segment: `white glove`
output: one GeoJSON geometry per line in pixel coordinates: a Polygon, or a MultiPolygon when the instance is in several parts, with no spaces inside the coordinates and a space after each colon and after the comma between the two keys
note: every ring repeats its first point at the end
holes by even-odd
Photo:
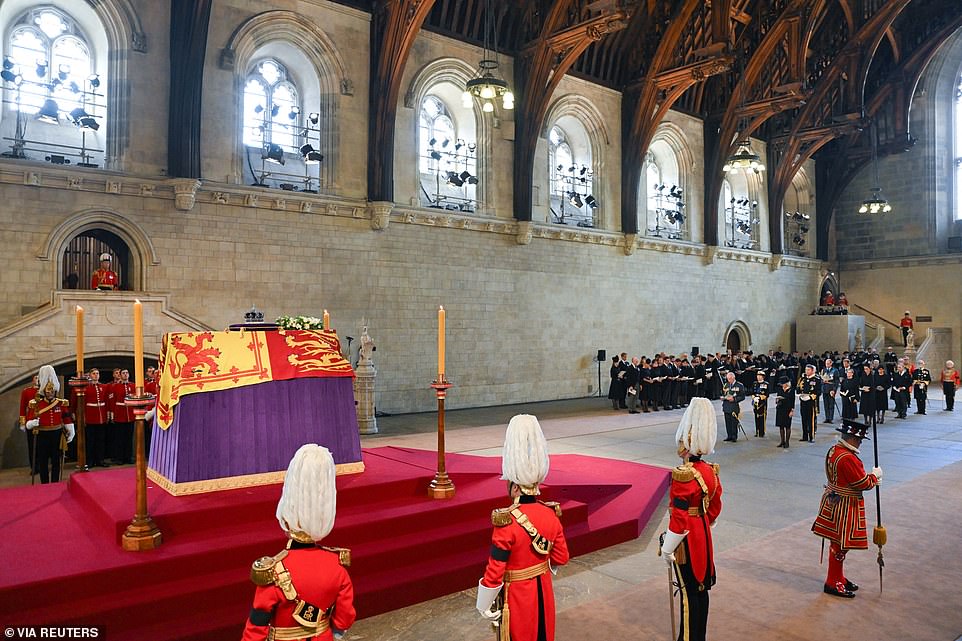
{"type": "Polygon", "coordinates": [[[25,424],[21,424],[20,423],[19,428],[22,432],[25,432],[26,430],[26,426],[25,424]]]}
{"type": "Polygon", "coordinates": [[[675,558],[673,553],[678,546],[687,534],[687,530],[684,534],[679,534],[667,529],[665,534],[663,543],[661,549],[661,554],[666,563],[670,564],[675,562],[675,558]]]}
{"type": "Polygon", "coordinates": [[[876,477],[879,482],[881,482],[883,474],[881,468],[876,466],[872,468],[872,474],[876,477]]]}
{"type": "Polygon", "coordinates": [[[489,620],[497,620],[501,615],[501,610],[492,611],[491,607],[494,603],[504,584],[494,587],[487,587],[479,582],[476,604],[476,608],[483,617],[489,620]]]}
{"type": "Polygon", "coordinates": [[[26,428],[31,430],[35,429],[39,427],[39,419],[34,418],[26,422],[26,428]]]}
{"type": "Polygon", "coordinates": [[[71,443],[75,436],[75,427],[73,423],[65,423],[64,427],[67,433],[67,443],[71,443]]]}
{"type": "Polygon", "coordinates": [[[152,408],[147,411],[144,417],[147,425],[152,425],[154,417],[156,412],[156,408],[152,408]]]}

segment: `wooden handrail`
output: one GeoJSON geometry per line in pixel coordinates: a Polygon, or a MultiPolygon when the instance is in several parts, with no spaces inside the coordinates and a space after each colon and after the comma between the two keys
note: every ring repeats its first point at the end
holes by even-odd
{"type": "Polygon", "coordinates": [[[895,328],[895,329],[900,330],[900,326],[899,325],[864,307],[854,302],[851,306],[859,309],[879,319],[895,328]]]}

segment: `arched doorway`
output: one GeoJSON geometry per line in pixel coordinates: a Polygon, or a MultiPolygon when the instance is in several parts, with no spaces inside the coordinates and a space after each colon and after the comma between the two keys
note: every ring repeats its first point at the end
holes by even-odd
{"type": "Polygon", "coordinates": [[[738,353],[742,351],[741,340],[738,331],[732,328],[729,332],[726,338],[726,349],[732,353],[738,353]]]}
{"type": "Polygon", "coordinates": [[[62,262],[61,289],[88,289],[91,275],[100,267],[100,256],[105,253],[111,255],[111,269],[117,273],[121,290],[130,290],[130,268],[131,252],[126,242],[116,234],[103,228],[94,228],[82,232],[71,239],[65,248],[62,262]]]}

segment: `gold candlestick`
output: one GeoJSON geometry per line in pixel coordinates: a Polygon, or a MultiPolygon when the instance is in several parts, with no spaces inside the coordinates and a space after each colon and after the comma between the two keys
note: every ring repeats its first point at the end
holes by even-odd
{"type": "Polygon", "coordinates": [[[126,529],[122,537],[122,546],[125,551],[140,551],[154,549],[162,543],[162,533],[147,512],[146,484],[145,415],[148,409],[155,401],[155,397],[151,395],[129,396],[125,399],[125,405],[133,407],[135,418],[136,483],[136,512],[133,519],[126,529]]]}
{"type": "Polygon", "coordinates": [[[448,476],[446,471],[444,431],[444,410],[446,391],[453,386],[441,376],[438,380],[433,382],[431,386],[436,392],[438,407],[438,460],[436,473],[428,488],[428,496],[435,499],[446,499],[453,498],[455,491],[455,487],[452,481],[448,476]]]}

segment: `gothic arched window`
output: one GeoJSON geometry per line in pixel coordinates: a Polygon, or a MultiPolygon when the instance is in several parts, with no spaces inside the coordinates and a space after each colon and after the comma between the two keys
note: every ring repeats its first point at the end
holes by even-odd
{"type": "Polygon", "coordinates": [[[443,96],[450,97],[452,86],[448,83],[441,83],[431,89],[438,93],[427,94],[421,102],[418,117],[418,166],[421,191],[420,204],[430,207],[472,213],[477,210],[477,148],[473,123],[467,123],[463,116],[460,123],[455,119],[443,96]]]}
{"type": "Polygon", "coordinates": [[[287,69],[276,60],[268,58],[256,62],[248,74],[244,89],[243,124],[244,128],[243,141],[245,145],[255,147],[279,146],[285,153],[293,153],[298,150],[300,113],[300,107],[297,86],[289,79],[287,69]]]}
{"type": "Polygon", "coordinates": [[[16,90],[10,101],[21,111],[39,114],[40,120],[53,123],[63,121],[94,128],[89,125],[97,120],[80,121],[81,116],[102,117],[103,101],[98,102],[97,90],[100,86],[100,78],[94,72],[94,62],[89,41],[77,24],[69,15],[53,7],[38,7],[27,12],[12,24],[4,60],[4,72],[9,73],[16,90]]]}
{"type": "Polygon", "coordinates": [[[421,173],[434,172],[438,169],[441,159],[436,156],[442,155],[441,149],[446,149],[457,140],[456,126],[445,103],[439,98],[432,95],[427,95],[422,103],[419,115],[419,162],[421,173]]]}

